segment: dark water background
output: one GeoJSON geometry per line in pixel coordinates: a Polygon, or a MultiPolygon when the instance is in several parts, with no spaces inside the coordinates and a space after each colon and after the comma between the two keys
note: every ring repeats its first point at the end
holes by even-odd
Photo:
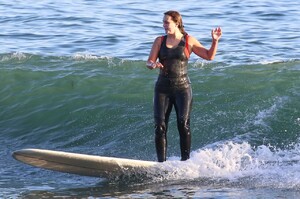
{"type": "Polygon", "coordinates": [[[118,2],[104,1],[12,1],[0,3],[1,44],[0,59],[0,196],[6,198],[59,197],[68,196],[74,198],[90,197],[143,198],[171,197],[220,198],[298,198],[300,194],[300,140],[300,100],[300,42],[299,27],[300,3],[287,1],[243,1],[223,0],[218,2],[204,1],[175,1],[171,4],[167,1],[122,1],[118,2]],[[211,62],[204,61],[192,55],[189,66],[189,73],[193,88],[194,100],[191,125],[192,131],[192,158],[186,162],[179,162],[179,143],[174,112],[171,119],[168,135],[168,161],[166,165],[173,173],[145,181],[141,179],[98,179],[48,171],[28,166],[14,160],[11,156],[12,151],[24,148],[40,148],[109,156],[152,160],[156,160],[153,139],[153,117],[152,107],[153,87],[158,72],[146,70],[145,63],[155,37],[163,34],[162,22],[163,12],[171,9],[179,10],[182,14],[186,30],[205,46],[210,47],[210,29],[220,25],[224,31],[216,59],[211,62]]]}

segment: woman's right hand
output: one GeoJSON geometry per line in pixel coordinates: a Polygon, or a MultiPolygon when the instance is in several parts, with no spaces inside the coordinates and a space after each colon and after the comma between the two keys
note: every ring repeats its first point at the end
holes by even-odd
{"type": "Polygon", "coordinates": [[[148,61],[146,65],[148,68],[152,70],[152,69],[159,68],[163,68],[163,65],[159,62],[148,61]]]}

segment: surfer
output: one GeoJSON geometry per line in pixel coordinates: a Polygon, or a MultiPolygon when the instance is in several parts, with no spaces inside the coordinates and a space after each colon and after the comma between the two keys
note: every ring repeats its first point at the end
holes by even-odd
{"type": "Polygon", "coordinates": [[[167,141],[167,134],[169,118],[173,105],[175,109],[177,118],[177,126],[180,137],[181,159],[183,161],[189,159],[190,155],[191,142],[190,121],[190,116],[192,104],[192,93],[191,84],[187,72],[188,60],[192,52],[198,56],[206,60],[213,60],[217,52],[218,42],[222,35],[222,31],[220,27],[213,29],[211,33],[212,39],[212,43],[210,49],[206,49],[195,37],[188,35],[185,31],[180,13],[176,11],[168,11],[164,13],[163,22],[163,27],[165,30],[166,35],[157,37],[154,42],[148,59],[146,65],[150,69],[160,68],[159,75],[155,85],[154,100],[155,141],[155,143],[158,161],[161,162],[166,161],[167,141]]]}

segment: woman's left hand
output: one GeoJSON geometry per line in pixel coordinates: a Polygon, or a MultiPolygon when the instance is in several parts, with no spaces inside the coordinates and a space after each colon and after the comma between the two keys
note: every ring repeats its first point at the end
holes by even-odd
{"type": "Polygon", "coordinates": [[[218,41],[221,37],[222,33],[222,31],[220,27],[213,29],[211,33],[212,37],[214,41],[218,41]]]}

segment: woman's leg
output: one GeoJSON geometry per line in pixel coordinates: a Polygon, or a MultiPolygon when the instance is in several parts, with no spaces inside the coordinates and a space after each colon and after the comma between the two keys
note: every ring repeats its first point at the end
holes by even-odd
{"type": "Polygon", "coordinates": [[[166,93],[158,92],[160,91],[155,91],[154,100],[154,109],[155,129],[155,142],[158,161],[161,162],[166,161],[167,143],[167,135],[169,117],[172,109],[172,104],[170,101],[170,99],[166,93]]]}
{"type": "Polygon", "coordinates": [[[192,91],[190,85],[187,89],[178,91],[176,94],[175,103],[174,105],[175,107],[177,118],[177,125],[180,137],[181,158],[182,161],[189,159],[190,155],[191,142],[190,121],[190,116],[192,105],[192,91]]]}

